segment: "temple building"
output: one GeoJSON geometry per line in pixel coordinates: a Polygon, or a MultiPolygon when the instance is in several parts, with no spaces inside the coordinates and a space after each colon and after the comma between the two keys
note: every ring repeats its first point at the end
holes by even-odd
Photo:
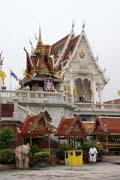
{"type": "MultiPolygon", "coordinates": [[[[81,112],[82,107],[91,108],[95,106],[101,106],[102,100],[102,93],[105,86],[108,82],[108,80],[105,75],[105,71],[101,69],[100,65],[98,63],[98,57],[95,57],[92,51],[89,43],[83,25],[80,35],[75,36],[74,27],[73,25],[70,33],[52,45],[44,45],[42,41],[41,31],[39,27],[39,39],[38,37],[36,48],[32,47],[31,54],[24,48],[26,55],[26,69],[24,74],[25,76],[20,82],[21,90],[27,90],[31,92],[31,96],[34,97],[34,96],[39,97],[51,96],[50,92],[54,92],[52,93],[53,101],[57,98],[54,99],[55,93],[58,93],[61,98],[68,101],[66,107],[63,107],[63,103],[61,109],[62,112],[59,116],[60,111],[56,113],[59,118],[59,120],[55,120],[55,124],[59,125],[59,121],[62,116],[69,117],[74,115],[80,115],[84,121],[94,121],[96,117],[97,111],[94,115],[93,110],[88,113],[81,112]],[[45,92],[49,92],[46,96],[45,92]]],[[[51,118],[53,115],[53,108],[47,107],[49,103],[48,104],[48,100],[45,100],[45,107],[47,111],[51,113],[51,118]]],[[[35,107],[33,111],[35,113],[39,113],[35,107]]],[[[25,108],[29,105],[29,109],[33,109],[29,103],[25,108]]],[[[57,105],[60,101],[58,100],[57,105]]],[[[41,110],[45,108],[43,107],[41,110]]]]}
{"type": "MultiPolygon", "coordinates": [[[[50,117],[52,125],[51,126],[57,129],[61,122],[66,125],[66,121],[70,121],[71,123],[69,136],[76,136],[72,130],[73,127],[79,138],[86,136],[87,127],[89,127],[88,134],[92,133],[93,127],[99,116],[116,117],[120,117],[120,105],[114,101],[103,102],[102,93],[109,80],[105,75],[105,71],[100,67],[98,59],[93,53],[85,31],[85,25],[83,25],[80,34],[76,36],[74,29],[74,25],[72,25],[71,32],[51,45],[44,45],[40,28],[36,46],[35,48],[31,44],[31,52],[24,48],[26,55],[26,64],[24,76],[19,82],[20,86],[18,90],[12,91],[2,88],[1,87],[0,94],[1,101],[0,106],[0,127],[8,126],[13,127],[15,133],[21,134],[23,141],[29,140],[31,142],[35,143],[38,139],[39,135],[44,134],[43,132],[47,132],[48,139],[53,131],[48,129],[48,122],[46,117],[50,117]],[[36,130],[29,134],[30,123],[32,123],[36,130]],[[41,126],[39,122],[42,122],[41,126]],[[83,129],[84,125],[85,132],[83,129]]],[[[56,135],[61,136],[65,136],[65,133],[61,134],[58,130],[56,135]]]]}

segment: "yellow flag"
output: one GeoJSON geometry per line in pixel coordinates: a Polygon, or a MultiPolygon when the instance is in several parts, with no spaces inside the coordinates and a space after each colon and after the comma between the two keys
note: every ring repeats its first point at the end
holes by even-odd
{"type": "Polygon", "coordinates": [[[0,76],[2,80],[3,85],[4,85],[4,81],[6,76],[5,72],[2,70],[0,70],[0,76]]]}
{"type": "Polygon", "coordinates": [[[25,76],[32,77],[32,75],[28,73],[25,71],[24,71],[23,75],[25,76]]]}
{"type": "Polygon", "coordinates": [[[76,86],[73,91],[74,92],[74,96],[78,96],[77,90],[76,86]]]}
{"type": "Polygon", "coordinates": [[[120,90],[118,90],[118,96],[120,96],[120,90]]]}
{"type": "Polygon", "coordinates": [[[90,88],[90,96],[93,96],[94,93],[92,88],[90,88]]]}
{"type": "Polygon", "coordinates": [[[67,91],[68,94],[72,93],[71,92],[71,88],[70,84],[68,84],[67,91]]]}

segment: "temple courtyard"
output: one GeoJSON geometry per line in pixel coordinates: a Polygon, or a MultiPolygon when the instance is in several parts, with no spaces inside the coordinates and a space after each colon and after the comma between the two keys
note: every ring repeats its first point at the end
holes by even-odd
{"type": "Polygon", "coordinates": [[[81,167],[60,166],[50,166],[46,168],[42,168],[35,170],[17,170],[1,171],[0,174],[0,180],[16,180],[20,179],[25,180],[67,180],[65,179],[74,180],[97,180],[120,180],[120,164],[116,162],[100,162],[102,163],[97,163],[93,165],[89,164],[85,164],[81,167]]]}

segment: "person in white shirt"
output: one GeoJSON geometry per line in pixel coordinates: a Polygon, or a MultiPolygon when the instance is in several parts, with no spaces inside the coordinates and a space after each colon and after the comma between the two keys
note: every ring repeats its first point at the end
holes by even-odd
{"type": "Polygon", "coordinates": [[[89,159],[91,163],[95,163],[96,161],[96,156],[98,152],[97,151],[96,147],[92,146],[89,150],[89,159]]]}

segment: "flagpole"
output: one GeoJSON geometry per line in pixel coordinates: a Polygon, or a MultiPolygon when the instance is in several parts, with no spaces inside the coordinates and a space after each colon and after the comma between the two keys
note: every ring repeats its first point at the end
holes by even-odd
{"type": "Polygon", "coordinates": [[[10,92],[11,90],[11,71],[10,73],[10,92]]]}

